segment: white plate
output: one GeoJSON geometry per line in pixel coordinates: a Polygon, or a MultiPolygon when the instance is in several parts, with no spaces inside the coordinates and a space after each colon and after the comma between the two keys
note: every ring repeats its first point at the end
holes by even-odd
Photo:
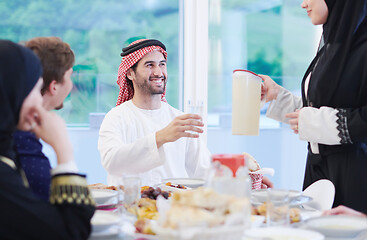
{"type": "Polygon", "coordinates": [[[358,217],[342,215],[334,215],[332,216],[323,216],[315,218],[311,218],[305,221],[306,226],[311,229],[319,232],[323,234],[328,237],[350,238],[356,236],[362,232],[367,230],[367,218],[358,217]]]}
{"type": "Polygon", "coordinates": [[[254,228],[246,231],[245,234],[245,240],[249,240],[262,238],[268,240],[322,240],[326,238],[321,234],[317,232],[313,231],[293,228],[277,227],[270,227],[268,228],[254,228]]]}
{"type": "Polygon", "coordinates": [[[311,218],[313,218],[321,216],[322,213],[323,212],[316,209],[311,208],[307,206],[302,207],[304,208],[300,208],[301,221],[305,221],[311,218]]]}
{"type": "MultiPolygon", "coordinates": [[[[302,195],[302,192],[294,190],[289,190],[289,194],[290,206],[297,206],[303,204],[312,200],[312,198],[311,197],[302,195]]],[[[253,190],[251,193],[251,203],[254,205],[260,205],[265,202],[267,201],[267,193],[268,189],[261,189],[257,190],[253,190]]],[[[273,190],[271,191],[275,191],[277,190],[273,190]]]]}
{"type": "MultiPolygon", "coordinates": [[[[267,201],[268,191],[268,189],[260,189],[258,190],[253,190],[251,193],[251,197],[253,197],[258,200],[256,201],[263,202],[267,201]]],[[[294,190],[289,190],[289,198],[292,199],[293,199],[300,196],[302,192],[294,190]]],[[[270,190],[273,191],[277,191],[275,190],[270,190]]],[[[285,190],[281,190],[279,191],[283,191],[285,190]]]]}
{"type": "Polygon", "coordinates": [[[98,206],[105,205],[109,205],[116,204],[117,202],[117,196],[118,192],[114,190],[106,189],[91,189],[90,191],[92,195],[96,202],[97,207],[98,206]]]}
{"type": "Polygon", "coordinates": [[[135,238],[133,239],[137,239],[152,240],[157,240],[159,239],[158,236],[154,235],[147,234],[135,233],[133,237],[135,238]]]}
{"type": "Polygon", "coordinates": [[[152,225],[153,229],[158,235],[160,240],[189,240],[187,239],[194,240],[238,240],[242,238],[247,227],[241,225],[239,226],[219,226],[211,228],[205,227],[194,227],[181,229],[170,229],[159,227],[157,224],[156,226],[152,225]]]}
{"type": "Polygon", "coordinates": [[[97,210],[94,214],[91,220],[92,230],[92,232],[98,232],[105,231],[110,228],[117,225],[121,219],[119,216],[113,213],[107,211],[97,210]]]}
{"type": "Polygon", "coordinates": [[[301,205],[309,202],[312,201],[312,198],[308,196],[302,195],[299,196],[292,199],[290,199],[290,206],[299,206],[301,205]]]}
{"type": "Polygon", "coordinates": [[[168,179],[163,179],[163,184],[170,182],[174,184],[179,184],[188,187],[192,188],[196,188],[204,185],[205,184],[205,180],[198,178],[170,178],[168,179]]]}
{"type": "Polygon", "coordinates": [[[90,236],[90,240],[95,239],[105,239],[107,237],[111,237],[119,235],[121,232],[119,227],[117,226],[113,226],[113,227],[106,229],[108,230],[97,232],[92,232],[90,236]]]}
{"type": "Polygon", "coordinates": [[[306,205],[312,207],[319,210],[327,210],[331,208],[333,204],[334,200],[335,192],[335,187],[333,183],[329,180],[325,179],[321,179],[313,183],[309,186],[303,191],[303,195],[311,197],[314,201],[311,201],[304,205],[306,205]]]}

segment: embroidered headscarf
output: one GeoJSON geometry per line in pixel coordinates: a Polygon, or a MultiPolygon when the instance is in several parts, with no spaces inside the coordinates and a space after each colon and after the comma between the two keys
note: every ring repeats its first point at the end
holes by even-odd
{"type": "Polygon", "coordinates": [[[13,139],[12,135],[15,130],[19,120],[20,109],[25,99],[31,91],[39,79],[42,75],[42,69],[40,61],[36,55],[29,49],[20,45],[7,40],[0,40],[0,155],[13,159],[15,159],[15,153],[13,147],[13,139]]]}
{"type": "MultiPolygon", "coordinates": [[[[127,71],[135,64],[147,54],[147,53],[152,52],[157,50],[161,52],[167,60],[167,54],[165,45],[161,42],[157,40],[151,39],[141,39],[136,41],[135,41],[126,47],[122,49],[122,54],[121,52],[122,60],[118,70],[118,74],[117,83],[120,88],[119,96],[118,97],[116,106],[120,105],[120,104],[133,98],[134,92],[131,81],[127,77],[127,71]]],[[[166,101],[165,98],[165,91],[161,96],[162,101],[166,101]]]]}

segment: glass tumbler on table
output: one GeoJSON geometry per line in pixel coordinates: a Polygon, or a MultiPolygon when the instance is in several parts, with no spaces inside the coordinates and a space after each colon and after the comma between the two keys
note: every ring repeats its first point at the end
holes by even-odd
{"type": "MultiPolygon", "coordinates": [[[[203,117],[204,105],[203,101],[190,101],[190,99],[187,103],[187,113],[194,114],[196,114],[202,117],[203,117]]],[[[191,131],[187,131],[190,133],[194,134],[198,134],[197,132],[191,131]]],[[[200,120],[203,121],[203,120],[204,119],[200,120]]],[[[195,120],[197,120],[196,118],[195,120]]]]}
{"type": "Polygon", "coordinates": [[[123,184],[123,190],[124,198],[123,202],[125,207],[128,211],[130,210],[135,211],[136,209],[136,205],[141,195],[141,179],[138,177],[124,177],[122,178],[123,184]]]}
{"type": "Polygon", "coordinates": [[[289,191],[287,190],[268,189],[267,192],[267,214],[266,218],[267,222],[267,226],[287,226],[290,224],[289,205],[289,191]]]}

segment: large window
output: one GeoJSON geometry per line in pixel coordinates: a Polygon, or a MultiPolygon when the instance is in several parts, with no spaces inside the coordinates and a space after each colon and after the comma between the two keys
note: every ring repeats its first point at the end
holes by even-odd
{"type": "Polygon", "coordinates": [[[168,69],[167,100],[174,107],[182,109],[187,100],[203,100],[208,116],[206,116],[208,146],[211,153],[240,153],[245,151],[257,158],[262,167],[273,167],[276,173],[273,179],[276,187],[284,188],[301,189],[306,147],[290,129],[261,116],[259,136],[235,136],[231,135],[232,71],[239,68],[251,70],[255,72],[269,75],[280,84],[297,94],[300,94],[300,82],[308,64],[316,53],[317,39],[320,33],[310,22],[304,10],[300,8],[301,1],[287,0],[80,0],[60,0],[56,1],[42,0],[0,0],[0,38],[9,39],[17,42],[40,36],[58,36],[70,44],[76,55],[73,78],[74,88],[66,100],[64,109],[58,111],[70,126],[87,126],[83,128],[68,128],[75,150],[75,157],[81,170],[88,173],[90,183],[105,182],[106,172],[101,166],[97,146],[99,121],[89,129],[90,117],[107,112],[115,106],[119,89],[116,83],[118,67],[121,61],[121,49],[137,37],[157,38],[167,45],[168,55],[168,69]]]}
{"type": "MultiPolygon", "coordinates": [[[[120,53],[122,47],[139,37],[157,38],[166,44],[169,58],[168,65],[169,80],[167,88],[167,99],[171,105],[181,108],[182,94],[180,63],[183,56],[180,52],[183,37],[180,33],[182,24],[180,20],[180,0],[96,0],[92,1],[84,0],[73,1],[69,0],[52,1],[40,0],[13,0],[0,2],[0,38],[9,39],[17,42],[24,41],[37,36],[58,36],[70,44],[76,55],[73,78],[74,88],[66,100],[63,109],[59,111],[69,125],[88,125],[90,113],[107,112],[115,105],[119,89],[116,83],[118,66],[121,60],[120,53]]],[[[315,36],[313,28],[298,1],[282,0],[208,0],[209,16],[208,64],[209,68],[208,80],[209,84],[208,101],[209,125],[218,125],[227,123],[226,118],[231,113],[231,76],[234,69],[242,68],[269,75],[279,83],[293,91],[299,91],[300,80],[310,60],[314,54],[315,36]]]]}
{"type": "Polygon", "coordinates": [[[310,22],[304,10],[300,7],[301,1],[261,0],[209,0],[209,72],[208,83],[211,87],[208,92],[208,114],[220,119],[211,123],[221,125],[225,127],[230,121],[226,118],[230,117],[232,101],[232,71],[236,69],[247,69],[260,74],[270,75],[275,81],[292,91],[299,93],[301,79],[310,61],[315,54],[315,29],[310,22]]]}
{"type": "Polygon", "coordinates": [[[74,73],[72,77],[74,84],[72,91],[65,101],[63,109],[57,112],[66,120],[69,125],[88,125],[90,113],[109,111],[116,104],[119,88],[116,83],[117,77],[117,72],[121,59],[120,55],[121,49],[136,38],[142,37],[159,39],[166,45],[168,52],[168,68],[169,78],[167,90],[167,98],[171,105],[178,107],[179,101],[179,33],[180,29],[179,18],[179,0],[87,0],[80,0],[76,1],[70,0],[51,1],[45,0],[13,0],[0,2],[0,38],[7,39],[17,42],[24,41],[34,37],[43,36],[58,36],[70,44],[76,55],[76,61],[74,67],[74,73]]]}
{"type": "Polygon", "coordinates": [[[270,178],[276,188],[296,189],[301,191],[302,185],[307,147],[305,142],[299,140],[297,135],[287,126],[265,117],[266,104],[263,109],[260,118],[260,131],[259,136],[239,136],[231,134],[232,73],[233,69],[247,69],[257,73],[269,75],[277,82],[295,94],[300,94],[300,84],[304,73],[308,65],[315,54],[320,32],[310,22],[305,10],[300,7],[301,1],[285,0],[209,0],[209,35],[208,103],[208,125],[212,127],[208,128],[208,145],[212,153],[236,153],[247,152],[254,156],[262,167],[269,167],[275,169],[275,176],[270,178]]]}

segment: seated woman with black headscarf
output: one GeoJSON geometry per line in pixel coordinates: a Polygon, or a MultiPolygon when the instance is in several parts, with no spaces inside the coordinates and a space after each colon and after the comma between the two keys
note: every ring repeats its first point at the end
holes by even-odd
{"type": "Polygon", "coordinates": [[[42,98],[40,90],[42,86],[42,70],[40,61],[29,49],[7,40],[0,40],[0,210],[1,214],[0,221],[0,239],[87,239],[91,230],[90,221],[95,209],[93,200],[88,190],[85,176],[77,173],[77,169],[73,160],[72,147],[69,139],[64,121],[54,113],[46,111],[42,105],[42,98]],[[12,135],[16,128],[25,131],[31,131],[53,147],[57,156],[58,166],[52,170],[52,179],[50,193],[50,204],[36,198],[29,187],[23,171],[19,164],[12,140],[12,135]]]}

